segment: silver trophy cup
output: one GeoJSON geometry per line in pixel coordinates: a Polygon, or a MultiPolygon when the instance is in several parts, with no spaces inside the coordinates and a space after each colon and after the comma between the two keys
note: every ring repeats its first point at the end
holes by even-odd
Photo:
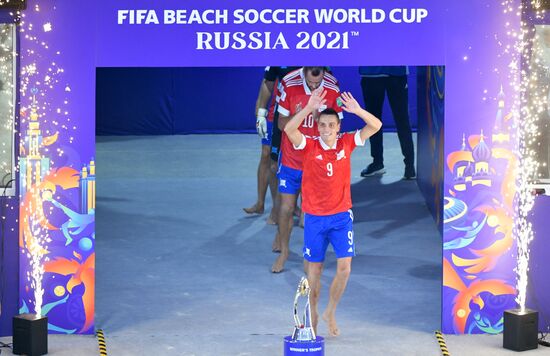
{"type": "Polygon", "coordinates": [[[310,301],[309,299],[310,293],[310,289],[308,281],[306,277],[302,277],[300,281],[295,295],[294,306],[294,320],[295,324],[294,331],[292,335],[292,340],[297,341],[315,341],[316,339],[315,331],[313,329],[311,319],[310,301]],[[303,315],[301,321],[298,312],[298,307],[299,301],[301,297],[305,297],[306,301],[304,308],[303,315]]]}

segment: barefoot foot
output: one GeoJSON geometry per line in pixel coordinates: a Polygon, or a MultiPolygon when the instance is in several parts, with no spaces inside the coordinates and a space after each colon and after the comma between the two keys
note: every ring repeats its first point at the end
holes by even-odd
{"type": "Polygon", "coordinates": [[[331,336],[339,336],[340,332],[337,326],[335,316],[334,314],[330,314],[326,312],[324,312],[322,316],[323,320],[328,324],[329,334],[331,336]]]}
{"type": "Polygon", "coordinates": [[[288,257],[288,253],[286,254],[281,253],[277,258],[272,266],[272,267],[271,271],[274,273],[279,273],[283,271],[284,269],[284,265],[288,257]]]}
{"type": "Polygon", "coordinates": [[[266,223],[269,225],[277,225],[277,220],[275,217],[274,219],[271,215],[267,218],[266,223]]]}
{"type": "Polygon", "coordinates": [[[252,206],[248,208],[243,208],[244,211],[248,214],[263,214],[264,212],[264,207],[256,203],[252,206]]]}

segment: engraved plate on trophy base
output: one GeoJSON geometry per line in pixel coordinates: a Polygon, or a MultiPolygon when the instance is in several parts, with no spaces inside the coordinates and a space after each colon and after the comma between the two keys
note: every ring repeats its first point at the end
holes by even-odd
{"type": "Polygon", "coordinates": [[[318,335],[314,341],[303,341],[293,340],[291,335],[284,338],[284,356],[302,356],[306,355],[311,356],[324,356],[324,338],[318,335]]]}

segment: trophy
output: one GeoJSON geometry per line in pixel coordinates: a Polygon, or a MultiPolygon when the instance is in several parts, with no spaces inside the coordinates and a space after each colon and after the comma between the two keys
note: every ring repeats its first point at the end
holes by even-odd
{"type": "Polygon", "coordinates": [[[308,281],[305,277],[302,277],[298,285],[294,300],[294,308],[293,312],[294,316],[294,330],[292,335],[284,337],[284,356],[300,356],[304,355],[311,356],[324,356],[324,338],[316,335],[311,322],[311,313],[309,295],[310,297],[310,289],[308,281]],[[299,302],[304,296],[306,300],[301,320],[298,311],[298,306],[299,302]]]}
{"type": "Polygon", "coordinates": [[[316,336],[312,326],[311,317],[310,303],[309,299],[310,293],[310,289],[308,281],[306,277],[302,277],[300,281],[295,295],[294,304],[294,318],[295,326],[294,331],[292,335],[292,340],[299,341],[312,341],[316,340],[316,336]],[[300,297],[306,297],[306,302],[303,313],[302,322],[298,314],[298,306],[300,297]]]}

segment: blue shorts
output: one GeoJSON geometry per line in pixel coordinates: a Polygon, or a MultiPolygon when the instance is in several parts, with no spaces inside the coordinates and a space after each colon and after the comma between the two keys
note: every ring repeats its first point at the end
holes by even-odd
{"type": "Polygon", "coordinates": [[[267,120],[266,119],[267,129],[267,134],[266,138],[262,138],[261,140],[261,144],[270,146],[271,144],[272,133],[273,127],[273,123],[267,120]]]}
{"type": "Polygon", "coordinates": [[[311,262],[323,262],[325,258],[325,254],[329,243],[332,245],[337,258],[351,257],[355,256],[355,248],[353,234],[353,214],[351,210],[327,216],[320,216],[305,214],[304,227],[304,242],[303,255],[305,259],[311,262]]]}
{"type": "Polygon", "coordinates": [[[277,174],[279,184],[278,185],[278,190],[280,193],[293,194],[297,194],[300,192],[302,179],[302,170],[294,169],[280,164],[277,174]]]}

